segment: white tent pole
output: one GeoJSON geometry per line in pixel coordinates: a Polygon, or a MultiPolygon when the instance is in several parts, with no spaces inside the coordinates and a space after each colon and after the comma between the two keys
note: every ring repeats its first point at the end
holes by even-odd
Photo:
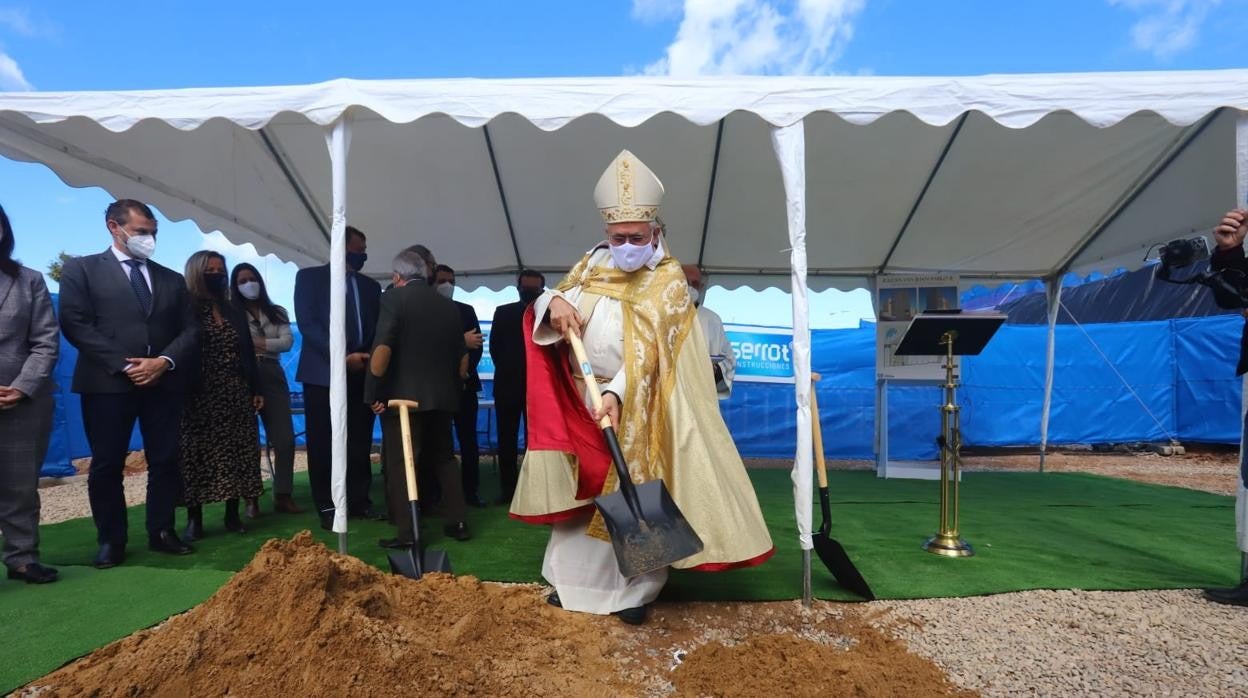
{"type": "Polygon", "coordinates": [[[334,122],[326,135],[330,155],[332,178],[332,204],[330,246],[330,309],[329,326],[330,348],[330,419],[332,438],[331,493],[335,508],[333,529],[338,535],[338,548],[340,553],[347,553],[347,503],[346,492],[347,408],[345,320],[346,308],[346,208],[347,182],[346,178],[350,128],[345,114],[334,122]]]}
{"type": "MultiPolygon", "coordinates": [[[[1237,113],[1236,132],[1236,158],[1235,207],[1248,207],[1248,115],[1243,110],[1237,113]]],[[[1240,480],[1237,487],[1236,506],[1236,523],[1238,548],[1241,552],[1241,571],[1248,578],[1248,488],[1248,483],[1244,482],[1243,461],[1245,445],[1244,440],[1245,436],[1241,430],[1240,459],[1240,480]]],[[[1241,427],[1245,423],[1244,415],[1248,407],[1248,395],[1241,394],[1241,427]]],[[[1241,383],[1241,393],[1248,389],[1248,375],[1241,383]]]]}
{"type": "Polygon", "coordinates": [[[804,121],[772,130],[773,146],[780,168],[786,196],[786,213],[790,245],[793,340],[793,366],[795,386],[797,434],[795,459],[792,475],[795,503],[795,516],[803,558],[803,602],[807,607],[812,603],[811,592],[812,510],[813,485],[811,412],[810,408],[811,368],[806,246],[805,193],[806,187],[804,121]]]}
{"type": "Polygon", "coordinates": [[[1055,275],[1046,280],[1047,323],[1047,335],[1045,373],[1042,411],[1040,429],[1040,452],[1039,471],[1043,473],[1045,469],[1046,456],[1048,440],[1055,356],[1055,328],[1060,306],[1060,301],[1062,280],[1061,275],[1055,275]]]}

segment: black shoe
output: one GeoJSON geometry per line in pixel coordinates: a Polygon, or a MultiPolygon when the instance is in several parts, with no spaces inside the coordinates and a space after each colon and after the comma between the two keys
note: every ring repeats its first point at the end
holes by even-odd
{"type": "Polygon", "coordinates": [[[1241,606],[1248,606],[1248,579],[1237,586],[1229,588],[1213,588],[1204,590],[1203,596],[1208,600],[1216,603],[1241,606]]]}
{"type": "Polygon", "coordinates": [[[156,536],[149,539],[149,549],[156,552],[160,552],[175,555],[186,555],[194,552],[193,547],[181,541],[173,530],[167,529],[159,532],[156,536]]]}
{"type": "Polygon", "coordinates": [[[202,506],[191,506],[187,508],[188,519],[186,528],[184,529],[183,540],[187,542],[191,542],[204,538],[202,518],[202,506]]]}
{"type": "Polygon", "coordinates": [[[550,593],[546,599],[546,602],[550,605],[558,608],[562,608],[561,600],[558,595],[557,591],[550,593]]]}
{"type": "Polygon", "coordinates": [[[92,562],[92,566],[98,569],[107,569],[124,563],[125,553],[124,545],[115,545],[111,543],[102,543],[97,554],[92,562]]]}
{"type": "Polygon", "coordinates": [[[384,513],[379,513],[370,507],[359,510],[352,510],[349,515],[349,518],[374,521],[386,521],[389,517],[384,513]]]}
{"type": "Polygon", "coordinates": [[[44,566],[36,562],[26,564],[23,569],[19,570],[15,568],[8,569],[7,575],[8,579],[15,580],[23,580],[29,584],[43,584],[57,581],[58,577],[58,570],[51,567],[44,566]]]}
{"type": "Polygon", "coordinates": [[[635,625],[640,625],[644,623],[647,617],[647,606],[643,606],[633,607],[612,613],[626,624],[635,625]]]}
{"type": "Polygon", "coordinates": [[[412,547],[412,541],[402,539],[397,537],[395,538],[381,539],[377,542],[382,548],[397,549],[404,549],[412,547]]]}
{"type": "Polygon", "coordinates": [[[443,529],[444,534],[449,537],[459,541],[468,541],[471,537],[465,521],[452,524],[447,524],[443,529]]]}
{"type": "Polygon", "coordinates": [[[226,500],[225,506],[224,527],[227,531],[237,533],[245,533],[246,529],[243,525],[239,515],[239,500],[236,498],[226,500]]]}
{"type": "Polygon", "coordinates": [[[331,509],[327,511],[322,511],[319,515],[319,521],[321,529],[333,532],[334,511],[335,510],[331,509]]]}
{"type": "Polygon", "coordinates": [[[486,508],[488,505],[481,497],[475,494],[465,495],[465,500],[468,505],[479,508],[486,508]]]}

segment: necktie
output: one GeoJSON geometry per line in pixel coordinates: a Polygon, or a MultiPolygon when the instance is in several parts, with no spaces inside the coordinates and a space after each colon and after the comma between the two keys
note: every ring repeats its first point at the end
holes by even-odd
{"type": "Polygon", "coordinates": [[[130,267],[129,274],[129,281],[136,295],[145,315],[150,315],[152,304],[153,296],[141,271],[142,261],[132,259],[125,260],[125,264],[130,267]]]}
{"type": "Polygon", "coordinates": [[[354,276],[348,276],[347,293],[347,311],[348,337],[352,340],[348,351],[356,351],[363,345],[362,328],[362,320],[358,300],[358,290],[354,276]]]}

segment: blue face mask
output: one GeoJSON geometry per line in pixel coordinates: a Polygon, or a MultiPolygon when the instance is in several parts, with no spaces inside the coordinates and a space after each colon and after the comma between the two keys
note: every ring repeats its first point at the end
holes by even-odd
{"type": "Polygon", "coordinates": [[[367,253],[346,252],[346,263],[353,271],[361,271],[366,262],[368,257],[367,253]]]}

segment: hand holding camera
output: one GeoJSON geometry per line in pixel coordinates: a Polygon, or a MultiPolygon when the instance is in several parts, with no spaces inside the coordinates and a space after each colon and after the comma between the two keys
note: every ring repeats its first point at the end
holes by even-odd
{"type": "Polygon", "coordinates": [[[1248,233],[1248,210],[1242,209],[1234,209],[1227,212],[1217,227],[1213,231],[1218,249],[1232,249],[1242,245],[1248,233]]]}

